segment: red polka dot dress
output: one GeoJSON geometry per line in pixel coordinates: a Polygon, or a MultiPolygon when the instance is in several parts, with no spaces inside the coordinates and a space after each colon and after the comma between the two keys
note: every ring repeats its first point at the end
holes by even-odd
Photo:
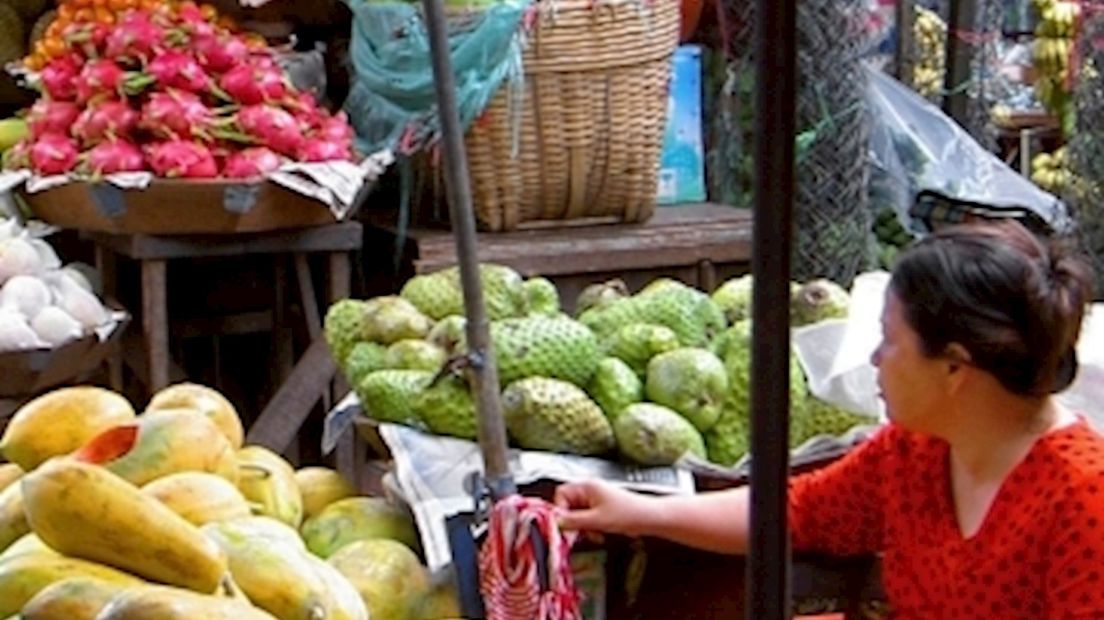
{"type": "Polygon", "coordinates": [[[843,459],[822,470],[793,478],[790,486],[789,509],[794,549],[844,555],[883,552],[883,583],[896,620],[943,619],[1104,619],[1104,439],[1083,420],[1039,438],[1025,459],[1006,478],[976,535],[964,539],[957,523],[950,485],[948,445],[943,441],[913,434],[891,425],[843,459]]]}

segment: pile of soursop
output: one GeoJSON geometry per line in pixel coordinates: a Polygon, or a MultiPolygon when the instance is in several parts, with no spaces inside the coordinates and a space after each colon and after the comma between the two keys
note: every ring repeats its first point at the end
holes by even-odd
{"type": "MultiPolygon", "coordinates": [[[[586,455],[608,455],[614,452],[643,465],[670,465],[687,453],[727,466],[735,463],[747,452],[749,423],[750,309],[753,282],[750,275],[728,281],[710,295],[671,279],[658,279],[633,295],[619,279],[589,286],[578,296],[574,317],[563,312],[556,287],[543,277],[525,279],[508,267],[482,263],[480,273],[502,392],[503,414],[512,443],[522,448],[586,455]]],[[[369,417],[423,429],[436,434],[475,439],[478,431],[475,404],[460,360],[466,352],[466,322],[458,268],[453,268],[409,279],[398,295],[338,302],[327,311],[324,336],[369,417]]],[[[817,434],[837,435],[870,419],[836,409],[809,394],[797,359],[791,356],[791,445],[795,447],[817,434]]],[[[848,315],[848,293],[831,282],[820,280],[792,287],[792,315],[795,326],[848,315]]]]}

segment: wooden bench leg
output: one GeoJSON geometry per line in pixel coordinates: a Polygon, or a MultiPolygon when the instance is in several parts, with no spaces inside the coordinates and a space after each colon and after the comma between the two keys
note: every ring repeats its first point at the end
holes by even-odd
{"type": "Polygon", "coordinates": [[[141,265],[141,273],[143,316],[143,330],[145,338],[149,370],[149,390],[153,394],[169,385],[169,364],[168,323],[166,281],[166,260],[142,260],[141,265]]]}
{"type": "MultiPolygon", "coordinates": [[[[117,263],[115,253],[101,246],[97,245],[95,249],[95,257],[96,267],[101,277],[103,298],[107,301],[118,302],[117,277],[117,263]]],[[[123,359],[121,342],[117,340],[112,346],[106,358],[109,386],[114,391],[120,393],[124,390],[123,380],[123,359]]]]}

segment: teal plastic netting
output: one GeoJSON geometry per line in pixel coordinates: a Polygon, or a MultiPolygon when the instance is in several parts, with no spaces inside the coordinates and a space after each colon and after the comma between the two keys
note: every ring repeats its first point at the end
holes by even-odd
{"type": "MultiPolygon", "coordinates": [[[[362,0],[345,0],[354,14],[350,55],[355,77],[345,107],[357,134],[359,151],[369,153],[389,148],[401,155],[408,155],[435,143],[440,133],[428,36],[420,3],[367,3],[362,0]]],[[[521,51],[522,47],[522,20],[528,8],[528,0],[493,3],[480,10],[448,11],[450,51],[457,92],[457,105],[462,126],[467,129],[506,82],[516,97],[520,98],[522,83],[521,51]]]]}

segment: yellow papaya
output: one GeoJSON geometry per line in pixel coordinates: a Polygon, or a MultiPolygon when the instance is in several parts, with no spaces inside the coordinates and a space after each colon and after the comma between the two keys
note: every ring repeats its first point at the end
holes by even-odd
{"type": "Polygon", "coordinates": [[[458,592],[455,583],[455,574],[451,571],[446,571],[431,577],[431,591],[420,603],[418,610],[414,616],[414,620],[447,620],[462,617],[458,592]]]}
{"type": "Polygon", "coordinates": [[[24,472],[19,466],[13,463],[7,463],[3,464],[0,464],[0,492],[13,484],[21,478],[24,472]]]}
{"type": "Polygon", "coordinates": [[[273,452],[261,446],[248,446],[237,452],[239,469],[238,476],[238,487],[247,500],[255,504],[255,512],[275,518],[297,529],[303,521],[303,508],[302,497],[295,479],[295,471],[287,461],[273,452]]]}
{"type": "Polygon", "coordinates": [[[202,472],[180,472],[157,479],[142,487],[142,493],[154,498],[194,525],[199,526],[212,522],[251,516],[250,507],[236,486],[220,476],[202,472]]]}
{"type": "Polygon", "coordinates": [[[330,598],[331,620],[369,620],[370,616],[365,603],[351,583],[335,568],[320,558],[306,552],[307,563],[325,583],[328,588],[330,598]]]}
{"type": "Polygon", "coordinates": [[[430,582],[428,572],[414,552],[400,542],[383,539],[356,541],[345,546],[329,558],[328,562],[338,570],[354,587],[364,602],[372,620],[404,620],[415,617],[423,601],[430,593],[430,582]]]}
{"type": "Polygon", "coordinates": [[[345,545],[356,541],[381,538],[399,541],[412,549],[419,549],[418,538],[412,518],[406,511],[380,498],[354,497],[337,501],[303,524],[302,534],[308,549],[320,557],[328,558],[345,545]]]}
{"type": "Polygon", "coordinates": [[[0,492],[0,551],[4,551],[20,538],[31,531],[25,515],[23,494],[20,483],[8,487],[0,492]]]}
{"type": "MultiPolygon", "coordinates": [[[[269,612],[279,620],[335,620],[348,617],[335,597],[329,582],[317,571],[311,556],[302,546],[268,537],[256,535],[256,530],[242,519],[208,524],[201,530],[218,544],[227,555],[233,581],[253,604],[269,612]]],[[[355,615],[350,618],[362,618],[355,615]]]]}
{"type": "MultiPolygon", "coordinates": [[[[242,533],[252,539],[271,541],[273,544],[289,545],[303,551],[307,550],[305,544],[297,531],[286,524],[271,517],[259,515],[228,520],[231,531],[242,533]]],[[[204,533],[208,532],[211,528],[204,528],[204,533]]]]}
{"type": "Polygon", "coordinates": [[[340,474],[332,469],[324,467],[306,467],[295,471],[295,479],[300,491],[303,507],[303,518],[308,519],[319,513],[327,506],[338,500],[357,495],[356,491],[350,483],[340,474]]]}
{"type": "Polygon", "coordinates": [[[40,591],[23,606],[20,615],[21,620],[94,620],[105,606],[117,596],[127,589],[135,586],[86,577],[74,577],[55,582],[40,591]]]}
{"type": "Polygon", "coordinates": [[[226,559],[220,549],[194,526],[155,499],[142,494],[138,488],[103,468],[69,459],[53,459],[25,477],[22,484],[27,520],[32,528],[47,545],[64,555],[109,565],[150,580],[207,593],[215,592],[227,570],[226,559]]]}
{"type": "Polygon", "coordinates": [[[205,595],[181,589],[162,586],[145,586],[130,589],[117,596],[102,609],[96,620],[275,620],[272,616],[262,610],[237,599],[205,595]]]}
{"type": "Polygon", "coordinates": [[[220,392],[206,386],[192,383],[180,383],[165,388],[155,394],[147,406],[146,411],[184,408],[198,411],[210,419],[226,437],[235,450],[242,448],[244,437],[243,425],[236,409],[220,392]]]}
{"type": "Polygon", "coordinates": [[[0,455],[29,472],[51,457],[69,454],[103,431],[135,419],[135,413],[131,405],[123,396],[99,387],[84,386],[58,389],[31,400],[18,409],[11,419],[0,443],[0,455]]]}
{"type": "Polygon", "coordinates": [[[214,423],[204,416],[191,409],[172,409],[146,413],[131,423],[114,427],[91,439],[73,455],[77,460],[97,464],[138,486],[171,474],[186,471],[212,472],[236,483],[237,469],[234,451],[229,442],[214,423]]]}
{"type": "Polygon", "coordinates": [[[13,543],[5,550],[0,555],[0,562],[20,555],[31,554],[60,555],[44,543],[37,535],[32,532],[24,535],[13,543]]]}
{"type": "Polygon", "coordinates": [[[27,602],[44,588],[58,581],[79,576],[96,578],[115,583],[127,585],[141,585],[142,581],[133,576],[103,565],[74,558],[31,554],[14,557],[0,564],[0,617],[4,617],[20,611],[27,602]]]}

